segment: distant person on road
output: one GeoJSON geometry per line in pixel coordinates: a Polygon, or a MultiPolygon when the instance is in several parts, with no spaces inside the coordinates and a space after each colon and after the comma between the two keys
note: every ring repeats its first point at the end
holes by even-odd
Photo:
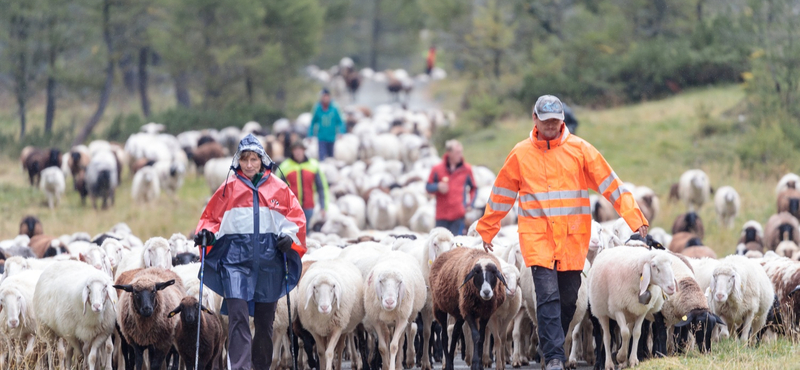
{"type": "Polygon", "coordinates": [[[318,141],[319,151],[318,155],[320,162],[333,155],[333,151],[334,145],[337,135],[346,133],[346,125],[336,104],[332,102],[330,94],[327,89],[323,89],[321,93],[320,100],[314,107],[312,120],[309,128],[308,137],[317,137],[318,141]]]}
{"type": "Polygon", "coordinates": [[[429,49],[428,54],[426,60],[426,72],[429,76],[430,75],[435,65],[436,53],[436,47],[432,45],[429,49]]]}
{"type": "Polygon", "coordinates": [[[564,122],[565,117],[563,104],[556,96],[544,95],[537,100],[533,110],[534,127],[529,137],[518,143],[508,156],[495,181],[484,215],[478,222],[477,229],[483,241],[484,248],[490,252],[493,248],[492,241],[500,230],[501,221],[512,208],[519,194],[518,228],[520,249],[526,266],[531,267],[537,302],[538,335],[547,370],[563,370],[566,359],[563,347],[565,334],[576,309],[577,294],[581,284],[581,274],[588,251],[592,220],[588,188],[594,189],[608,199],[630,228],[644,237],[648,230],[648,222],[637,205],[632,194],[624,185],[597,149],[584,140],[571,134],[564,122]]]}
{"type": "Polygon", "coordinates": [[[446,151],[441,162],[432,168],[426,187],[427,191],[436,195],[436,227],[443,227],[449,230],[455,235],[460,235],[464,233],[465,214],[471,209],[475,199],[477,189],[470,165],[464,161],[462,144],[455,140],[451,140],[446,143],[446,151]]]}
{"type": "Polygon", "coordinates": [[[296,196],[302,208],[306,218],[306,231],[308,232],[310,221],[313,215],[315,206],[314,194],[317,194],[322,216],[324,218],[329,200],[328,183],[323,172],[320,170],[318,161],[312,158],[308,158],[305,153],[305,147],[302,141],[298,140],[291,145],[291,150],[292,156],[281,163],[279,168],[284,175],[292,191],[296,196]]]}

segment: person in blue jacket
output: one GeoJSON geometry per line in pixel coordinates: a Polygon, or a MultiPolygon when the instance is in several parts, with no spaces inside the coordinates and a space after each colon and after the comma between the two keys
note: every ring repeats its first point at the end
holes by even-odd
{"type": "Polygon", "coordinates": [[[342,118],[337,105],[331,99],[330,93],[327,89],[323,89],[321,93],[320,100],[313,108],[313,115],[309,129],[308,137],[317,137],[318,141],[319,151],[318,156],[320,161],[326,160],[325,158],[333,156],[333,152],[334,144],[338,134],[343,134],[347,132],[346,124],[342,118]]]}
{"type": "Polygon", "coordinates": [[[306,251],[305,243],[306,221],[302,207],[288,185],[272,172],[273,163],[253,134],[248,134],[240,143],[230,168],[236,172],[214,193],[203,212],[195,232],[195,244],[206,248],[204,285],[224,298],[221,313],[229,316],[228,353],[232,370],[270,369],[273,347],[272,339],[273,323],[277,302],[297,285],[302,268],[301,257],[306,251]],[[251,337],[249,322],[250,315],[254,317],[255,335],[251,337]]]}

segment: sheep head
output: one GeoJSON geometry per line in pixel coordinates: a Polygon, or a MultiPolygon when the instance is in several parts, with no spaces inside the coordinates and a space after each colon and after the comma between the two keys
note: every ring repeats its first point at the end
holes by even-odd
{"type": "Polygon", "coordinates": [[[159,237],[154,237],[147,241],[144,246],[144,253],[143,255],[145,267],[160,267],[166,269],[172,269],[172,259],[171,248],[168,241],[166,239],[159,237]]]}
{"type": "MultiPolygon", "coordinates": [[[[512,263],[503,263],[501,260],[502,274],[506,283],[506,296],[513,297],[517,293],[519,284],[520,276],[520,272],[518,268],[512,263]]],[[[510,255],[515,255],[515,253],[511,251],[510,255]]]]}
{"type": "Polygon", "coordinates": [[[659,286],[667,295],[671,295],[675,293],[677,282],[676,282],[669,258],[666,254],[666,252],[654,251],[653,256],[650,260],[644,263],[642,269],[642,274],[640,280],[640,289],[639,291],[640,303],[642,302],[641,298],[645,296],[649,286],[654,285],[659,286]]]}
{"type": "Polygon", "coordinates": [[[214,315],[208,308],[200,305],[195,297],[191,296],[184,296],[179,305],[168,314],[169,319],[180,313],[180,319],[184,327],[196,327],[198,320],[201,311],[211,315],[214,315]]]}
{"type": "Polygon", "coordinates": [[[6,311],[7,327],[10,329],[15,329],[22,323],[26,325],[24,313],[26,309],[26,303],[20,292],[15,289],[3,289],[0,293],[0,312],[6,311]]]}
{"type": "Polygon", "coordinates": [[[729,266],[719,266],[714,270],[709,288],[713,299],[718,302],[726,302],[731,294],[732,295],[739,300],[742,295],[743,283],[740,275],[736,270],[729,266]]]}
{"type": "Polygon", "coordinates": [[[454,236],[449,230],[441,227],[438,227],[431,230],[428,242],[429,264],[432,264],[438,256],[452,249],[454,236]]]}
{"type": "Polygon", "coordinates": [[[104,249],[97,247],[93,247],[85,253],[79,253],[79,261],[86,263],[100,271],[102,271],[108,275],[113,277],[112,265],[104,249]]]}
{"type": "Polygon", "coordinates": [[[394,271],[383,271],[375,276],[373,272],[368,276],[367,284],[375,284],[375,290],[377,297],[380,301],[382,308],[387,311],[392,311],[404,300],[405,288],[402,277],[400,274],[394,271]]]}
{"type": "Polygon", "coordinates": [[[698,348],[701,352],[707,352],[711,347],[711,340],[712,334],[717,324],[725,326],[724,321],[718,316],[710,312],[706,309],[696,309],[691,311],[683,317],[681,322],[675,324],[675,328],[681,328],[689,326],[694,333],[695,338],[698,348]]]}
{"type": "Polygon", "coordinates": [[[465,278],[461,286],[465,285],[471,280],[473,285],[478,289],[481,299],[488,301],[494,297],[494,288],[496,285],[498,280],[503,283],[507,288],[508,285],[504,277],[500,272],[494,262],[488,259],[483,258],[477,261],[465,278]]]}
{"type": "Polygon", "coordinates": [[[110,283],[110,278],[108,279],[92,279],[87,281],[87,283],[82,292],[83,306],[83,314],[86,315],[86,307],[88,303],[93,312],[97,313],[103,310],[106,302],[111,302],[112,309],[115,309],[115,306],[117,297],[116,292],[110,283]]]}
{"type": "Polygon", "coordinates": [[[122,290],[132,294],[132,303],[136,313],[145,318],[150,317],[153,313],[158,302],[158,291],[162,290],[176,283],[174,279],[164,282],[160,282],[150,285],[137,284],[137,283],[125,285],[113,285],[114,288],[122,290]]]}
{"type": "Polygon", "coordinates": [[[327,315],[332,313],[333,303],[336,302],[337,310],[340,306],[341,286],[336,281],[319,277],[316,280],[306,292],[306,302],[305,309],[307,309],[309,304],[313,298],[317,304],[317,308],[320,313],[327,315]]]}

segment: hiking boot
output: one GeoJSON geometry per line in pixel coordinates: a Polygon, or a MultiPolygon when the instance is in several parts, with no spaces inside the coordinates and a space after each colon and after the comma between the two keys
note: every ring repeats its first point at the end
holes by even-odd
{"type": "Polygon", "coordinates": [[[548,362],[546,368],[545,366],[545,370],[563,370],[565,369],[564,365],[561,360],[557,359],[553,359],[548,362]]]}

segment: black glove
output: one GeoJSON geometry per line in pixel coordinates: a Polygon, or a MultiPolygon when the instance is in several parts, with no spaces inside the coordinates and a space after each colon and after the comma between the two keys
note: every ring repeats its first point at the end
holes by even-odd
{"type": "Polygon", "coordinates": [[[291,250],[293,241],[291,237],[287,235],[283,235],[278,238],[276,245],[277,249],[284,253],[286,253],[291,250]]]}
{"type": "Polygon", "coordinates": [[[210,231],[206,229],[202,229],[199,233],[195,235],[194,240],[195,245],[204,247],[213,245],[215,241],[215,234],[210,231]]]}

